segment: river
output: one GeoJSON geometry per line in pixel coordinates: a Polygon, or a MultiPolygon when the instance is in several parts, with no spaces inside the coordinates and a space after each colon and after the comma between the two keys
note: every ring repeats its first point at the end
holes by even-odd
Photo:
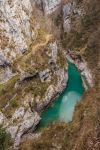
{"type": "Polygon", "coordinates": [[[45,127],[46,126],[50,123],[54,121],[60,121],[58,120],[68,122],[72,120],[73,115],[75,107],[78,101],[80,101],[81,97],[83,94],[85,89],[84,88],[81,77],[80,73],[74,64],[73,64],[69,62],[68,69],[68,77],[69,75],[68,83],[63,93],[54,101],[52,105],[48,108],[41,114],[41,118],[42,118],[38,127],[39,128],[45,127]]]}

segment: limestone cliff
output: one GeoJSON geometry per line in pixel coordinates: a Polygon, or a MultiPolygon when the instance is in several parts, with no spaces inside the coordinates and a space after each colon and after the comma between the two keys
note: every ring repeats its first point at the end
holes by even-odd
{"type": "Polygon", "coordinates": [[[61,32],[59,32],[61,40],[63,47],[67,53],[67,58],[71,60],[76,64],[78,68],[85,76],[89,82],[92,87],[85,93],[80,103],[76,107],[74,116],[73,121],[67,124],[63,123],[55,123],[51,125],[44,129],[39,137],[35,138],[34,137],[30,138],[26,138],[28,142],[22,142],[20,149],[23,150],[27,149],[32,150],[34,146],[34,150],[40,149],[43,150],[53,150],[51,149],[60,150],[89,150],[87,149],[94,150],[100,150],[100,109],[99,110],[100,104],[100,77],[100,41],[99,43],[100,35],[100,0],[91,1],[93,0],[67,0],[61,1],[60,6],[53,14],[53,18],[55,23],[58,28],[60,28],[61,32]],[[60,12],[58,14],[57,10],[60,12]],[[94,82],[91,82],[91,78],[92,80],[94,82]]]}
{"type": "Polygon", "coordinates": [[[54,1],[54,6],[52,0],[49,4],[47,1],[43,1],[43,5],[42,3],[41,6],[39,1],[25,0],[26,1],[18,0],[0,0],[0,11],[1,15],[0,24],[0,56],[0,124],[5,128],[7,132],[10,132],[14,145],[13,149],[16,149],[20,142],[22,136],[28,132],[32,132],[41,119],[39,114],[56,96],[62,92],[66,85],[68,77],[67,74],[67,65],[64,53],[62,46],[58,41],[53,34],[52,29],[52,19],[45,16],[52,11],[54,11],[56,6],[61,2],[59,1],[54,1]],[[43,6],[43,10],[39,8],[43,6]],[[49,27],[46,27],[48,23],[49,27]]]}

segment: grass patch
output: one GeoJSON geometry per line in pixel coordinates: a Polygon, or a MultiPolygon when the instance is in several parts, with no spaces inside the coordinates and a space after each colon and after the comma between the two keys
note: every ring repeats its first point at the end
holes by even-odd
{"type": "Polygon", "coordinates": [[[3,129],[1,125],[0,127],[0,150],[7,150],[12,144],[11,138],[10,134],[6,132],[4,128],[3,129]]]}
{"type": "Polygon", "coordinates": [[[12,96],[14,93],[14,86],[16,82],[19,78],[19,76],[17,75],[13,77],[12,77],[7,83],[0,85],[0,108],[4,107],[7,103],[12,97],[12,96]]]}

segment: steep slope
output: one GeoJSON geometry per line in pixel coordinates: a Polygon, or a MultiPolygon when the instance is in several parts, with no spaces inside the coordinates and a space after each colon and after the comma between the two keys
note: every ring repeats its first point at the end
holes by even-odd
{"type": "Polygon", "coordinates": [[[84,95],[80,103],[76,106],[75,113],[73,119],[73,121],[67,124],[63,123],[54,123],[42,131],[41,135],[37,138],[29,138],[26,143],[22,142],[20,149],[23,150],[27,149],[32,150],[32,149],[37,150],[37,149],[44,150],[60,149],[61,150],[99,150],[100,146],[100,91],[100,41],[99,43],[100,35],[100,1],[98,0],[93,1],[91,0],[69,0],[67,1],[63,1],[61,7],[61,15],[56,16],[56,23],[57,27],[62,26],[61,38],[62,44],[65,50],[67,50],[68,54],[69,50],[72,55],[72,59],[79,64],[81,63],[80,59],[83,59],[87,64],[92,74],[94,86],[87,91],[84,95]]]}
{"type": "Polygon", "coordinates": [[[34,1],[28,1],[30,0],[22,1],[21,0],[9,1],[10,0],[4,1],[2,0],[0,3],[1,16],[0,25],[1,23],[0,29],[1,35],[0,42],[0,124],[5,128],[7,132],[10,132],[14,145],[12,149],[16,149],[20,142],[22,136],[28,132],[34,131],[36,125],[38,124],[41,118],[39,113],[60,93],[62,92],[66,85],[68,77],[67,72],[67,65],[62,46],[58,42],[55,38],[52,32],[51,32],[46,28],[48,20],[50,24],[50,19],[45,19],[41,10],[37,9],[34,1]]]}

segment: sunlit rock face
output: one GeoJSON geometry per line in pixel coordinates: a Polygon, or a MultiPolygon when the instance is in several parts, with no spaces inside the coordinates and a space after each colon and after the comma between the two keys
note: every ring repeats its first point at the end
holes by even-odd
{"type": "Polygon", "coordinates": [[[28,48],[28,44],[29,45],[31,41],[32,35],[30,27],[30,18],[32,10],[32,9],[31,5],[30,0],[21,0],[23,1],[17,0],[1,0],[0,3],[1,22],[0,20],[1,39],[0,56],[5,59],[11,62],[15,59],[17,55],[24,53],[28,48]]]}
{"type": "Polygon", "coordinates": [[[72,27],[72,17],[78,18],[78,20],[81,16],[81,19],[84,14],[85,13],[83,8],[77,6],[76,2],[73,0],[71,0],[67,2],[63,7],[63,14],[64,22],[63,23],[64,31],[68,33],[71,31],[72,27]]]}
{"type": "Polygon", "coordinates": [[[51,14],[53,12],[60,6],[61,0],[43,0],[43,6],[45,14],[51,14]]]}
{"type": "Polygon", "coordinates": [[[53,13],[53,12],[59,8],[60,5],[61,7],[61,1],[63,0],[31,0],[31,2],[34,6],[35,3],[37,7],[38,5],[38,9],[39,8],[43,11],[45,15],[49,15],[53,13]]]}
{"type": "Polygon", "coordinates": [[[10,66],[13,61],[15,61],[17,57],[19,57],[29,49],[29,45],[31,44],[32,40],[34,40],[35,36],[35,32],[32,30],[30,22],[30,19],[32,11],[32,6],[30,0],[21,0],[23,1],[17,0],[1,0],[0,3],[0,17],[1,15],[0,22],[0,61],[0,83],[2,83],[6,81],[12,77],[13,75],[12,70],[10,66]]]}

